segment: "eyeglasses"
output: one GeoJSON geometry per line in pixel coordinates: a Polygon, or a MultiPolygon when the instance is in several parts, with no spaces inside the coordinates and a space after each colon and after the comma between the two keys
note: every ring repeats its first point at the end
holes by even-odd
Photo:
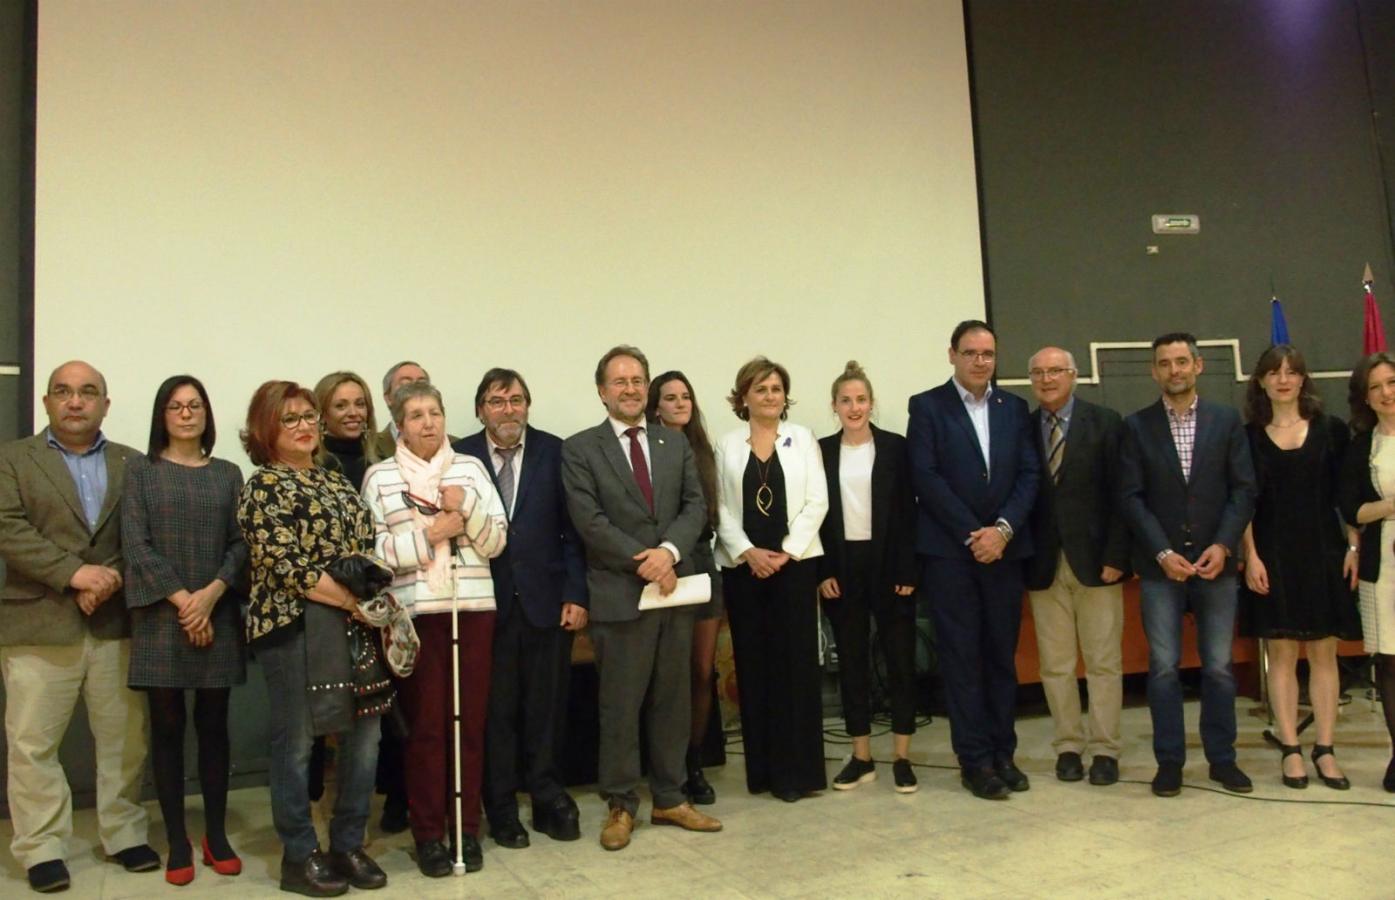
{"type": "Polygon", "coordinates": [[[302,422],[310,426],[315,426],[318,422],[320,417],[318,412],[314,410],[309,410],[299,414],[289,413],[280,417],[280,423],[283,429],[288,430],[292,430],[298,427],[302,422]]]}
{"type": "Polygon", "coordinates": [[[490,397],[484,401],[484,405],[489,409],[495,411],[500,411],[507,407],[512,407],[525,408],[528,404],[527,398],[522,395],[514,395],[506,398],[497,396],[490,397]]]}
{"type": "Polygon", "coordinates": [[[66,385],[55,385],[49,391],[49,396],[60,402],[65,402],[76,396],[84,402],[94,402],[101,398],[102,394],[97,387],[89,385],[83,387],[76,391],[66,385]]]}
{"type": "Polygon", "coordinates": [[[1075,373],[1076,369],[1065,367],[1054,367],[1044,369],[1038,368],[1030,369],[1028,373],[1030,379],[1034,381],[1053,380],[1061,377],[1067,373],[1075,373]]]}
{"type": "Polygon", "coordinates": [[[961,359],[984,363],[991,363],[996,360],[996,351],[981,351],[965,350],[963,351],[957,351],[961,359]]]}
{"type": "Polygon", "coordinates": [[[186,409],[192,414],[196,414],[204,410],[204,404],[199,400],[192,400],[187,403],[171,402],[166,405],[165,409],[167,413],[177,415],[186,409]]]}

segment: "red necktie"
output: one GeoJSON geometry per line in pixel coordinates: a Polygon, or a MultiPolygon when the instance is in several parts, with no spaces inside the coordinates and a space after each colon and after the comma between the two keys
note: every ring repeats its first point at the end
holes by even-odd
{"type": "Polygon", "coordinates": [[[644,429],[637,427],[629,427],[624,433],[629,440],[629,456],[636,482],[648,505],[650,512],[654,512],[653,493],[648,467],[643,450],[638,442],[644,429]]]}

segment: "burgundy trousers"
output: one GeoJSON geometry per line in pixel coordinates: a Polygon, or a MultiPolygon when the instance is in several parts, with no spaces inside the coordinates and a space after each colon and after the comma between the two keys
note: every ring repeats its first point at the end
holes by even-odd
{"type": "MultiPolygon", "coordinates": [[[[417,842],[447,840],[447,819],[453,812],[453,770],[450,612],[418,616],[413,621],[422,645],[413,674],[403,682],[402,699],[410,730],[405,750],[406,780],[412,835],[417,842]]],[[[459,656],[462,823],[463,832],[478,838],[481,819],[481,794],[486,714],[490,689],[491,653],[495,611],[459,613],[459,656]]]]}

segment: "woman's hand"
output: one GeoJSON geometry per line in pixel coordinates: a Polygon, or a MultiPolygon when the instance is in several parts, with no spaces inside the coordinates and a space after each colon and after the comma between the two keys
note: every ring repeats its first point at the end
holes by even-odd
{"type": "Polygon", "coordinates": [[[202,648],[210,646],[213,640],[213,627],[210,621],[199,629],[185,629],[186,636],[193,647],[202,648]]]}
{"type": "Polygon", "coordinates": [[[466,525],[464,516],[458,511],[449,511],[438,514],[433,522],[427,529],[427,539],[429,543],[434,544],[442,543],[465,533],[466,525]]]}
{"type": "Polygon", "coordinates": [[[830,577],[821,582],[818,587],[819,596],[825,599],[837,599],[841,597],[840,587],[836,578],[830,577]]]}
{"type": "Polygon", "coordinates": [[[755,547],[751,547],[743,555],[744,560],[748,565],[755,576],[762,579],[769,577],[777,573],[789,560],[789,555],[779,551],[770,551],[755,547]]]}
{"type": "Polygon", "coordinates": [[[462,487],[457,485],[450,485],[441,489],[439,506],[442,510],[449,511],[457,511],[461,509],[464,501],[464,491],[462,487]]]}
{"type": "Polygon", "coordinates": [[[1343,565],[1343,577],[1349,582],[1349,587],[1353,590],[1357,589],[1359,576],[1359,552],[1358,545],[1350,544],[1345,554],[1343,565]]]}
{"type": "Polygon", "coordinates": [[[1244,570],[1246,585],[1252,592],[1262,595],[1267,595],[1270,589],[1268,576],[1266,567],[1257,554],[1252,554],[1247,558],[1244,570]]]}
{"type": "Polygon", "coordinates": [[[894,585],[894,591],[897,596],[906,597],[911,596],[915,590],[915,585],[894,585]]]}
{"type": "Polygon", "coordinates": [[[180,623],[188,632],[200,631],[209,624],[212,611],[226,589],[226,585],[220,580],[216,580],[203,588],[189,593],[189,599],[180,611],[179,618],[180,623]]]}

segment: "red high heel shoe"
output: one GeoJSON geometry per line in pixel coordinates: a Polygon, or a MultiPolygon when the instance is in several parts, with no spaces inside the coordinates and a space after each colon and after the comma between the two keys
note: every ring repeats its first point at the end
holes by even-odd
{"type": "MultiPolygon", "coordinates": [[[[234,876],[240,874],[242,870],[242,860],[235,854],[228,859],[220,860],[215,858],[209,847],[207,836],[205,835],[202,842],[203,860],[205,864],[211,866],[217,874],[228,876],[234,876]]],[[[192,879],[192,872],[189,878],[192,879]]]]}
{"type": "Polygon", "coordinates": [[[165,880],[170,884],[176,886],[183,886],[191,883],[195,876],[195,868],[192,861],[192,848],[190,847],[188,853],[189,865],[177,868],[166,867],[165,880]]]}

